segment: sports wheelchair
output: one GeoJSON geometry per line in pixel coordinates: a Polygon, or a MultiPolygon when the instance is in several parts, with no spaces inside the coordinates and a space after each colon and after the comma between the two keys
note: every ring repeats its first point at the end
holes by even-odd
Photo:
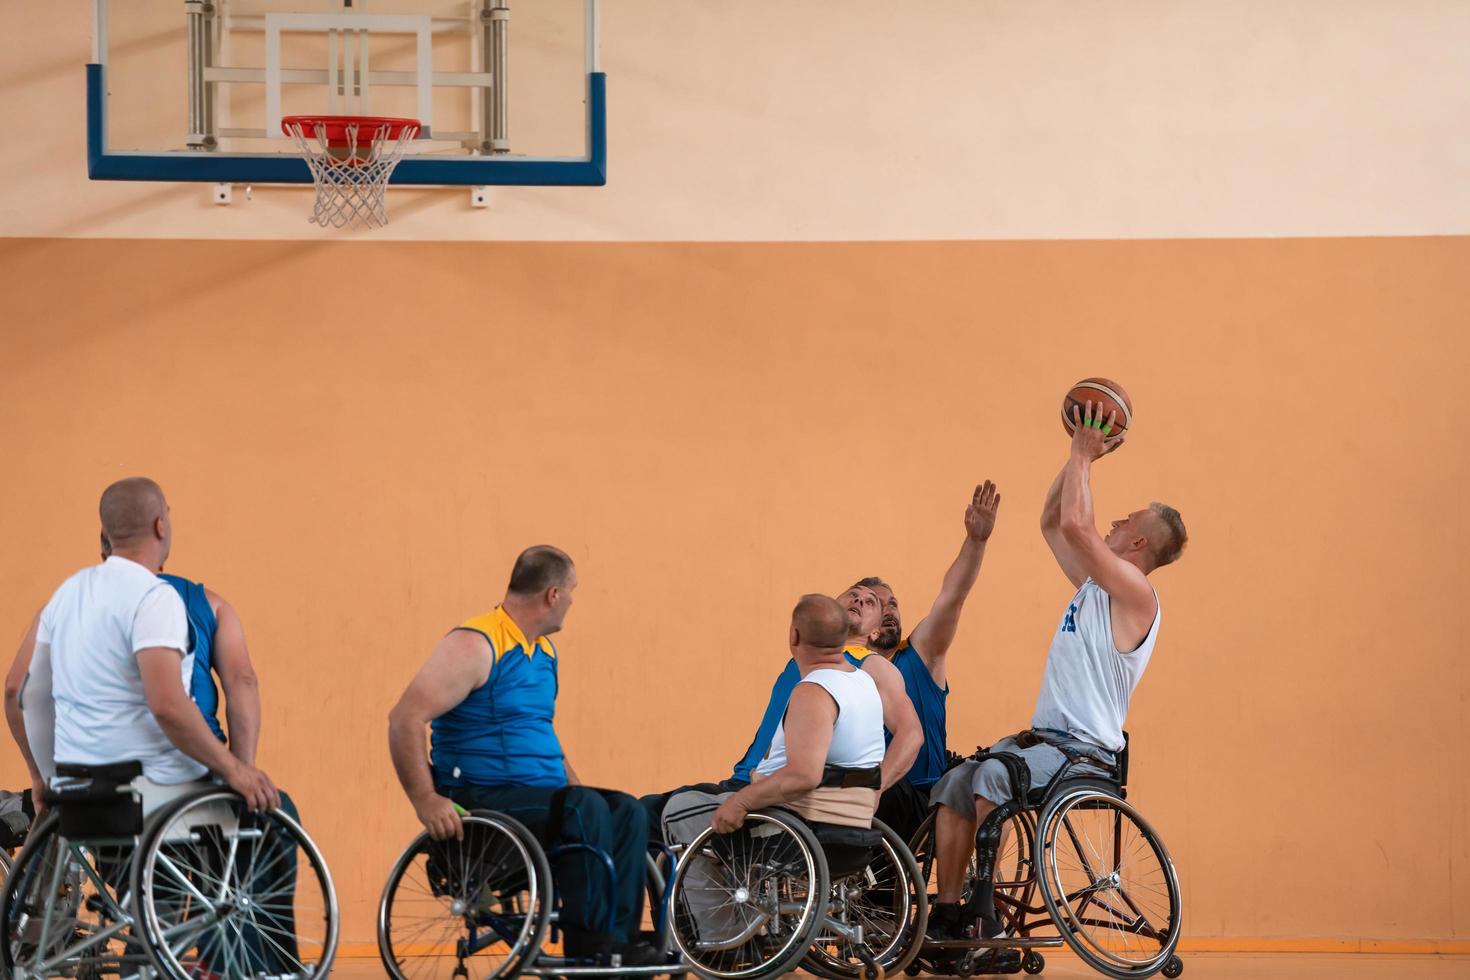
{"type": "Polygon", "coordinates": [[[439,976],[480,980],[528,975],[559,977],[676,975],[688,972],[670,943],[667,912],[671,884],[662,870],[671,863],[666,848],[651,848],[646,866],[648,901],[656,947],[664,954],[664,963],[625,967],[614,957],[573,958],[558,951],[560,903],[551,863],[572,855],[590,857],[594,865],[604,868],[611,888],[617,876],[614,862],[606,852],[583,843],[567,843],[544,849],[532,832],[516,819],[497,811],[478,809],[462,813],[463,840],[435,841],[425,832],[413,840],[394,864],[384,888],[378,915],[378,943],[382,963],[393,980],[428,980],[439,976]]]}
{"type": "Polygon", "coordinates": [[[806,822],[784,809],[750,812],[740,830],[726,835],[705,829],[683,849],[672,883],[674,942],[701,976],[730,980],[775,977],[798,967],[833,980],[879,980],[906,967],[917,954],[928,918],[928,899],[920,871],[902,838],[875,819],[871,830],[806,822]]]}
{"type": "MultiPolygon", "coordinates": [[[[969,938],[925,941],[908,974],[927,972],[969,977],[979,973],[1042,973],[1045,963],[1039,949],[1068,946],[1093,969],[1117,980],[1135,980],[1161,972],[1170,979],[1182,975],[1184,962],[1175,954],[1181,931],[1182,910],[1178,877],[1164,844],[1150,824],[1126,801],[1129,751],[1127,735],[1113,770],[1105,775],[1073,773],[1074,769],[1099,763],[1071,755],[1045,787],[1031,788],[1029,767],[1019,755],[978,749],[970,760],[996,759],[1006,767],[1014,792],[1013,801],[995,809],[977,830],[975,850],[961,895],[971,925],[990,899],[1006,935],[996,939],[969,938]]],[[[916,833],[911,845],[926,884],[934,879],[934,813],[916,833]]]]}
{"type": "Polygon", "coordinates": [[[335,954],[339,928],[338,906],[330,874],[318,849],[294,818],[279,810],[253,813],[235,791],[211,785],[184,791],[144,818],[144,794],[132,784],[142,771],[137,762],[98,767],[60,766],[49,810],[31,830],[0,892],[0,920],[5,930],[0,955],[7,976],[26,980],[63,976],[87,980],[108,975],[173,980],[228,980],[326,977],[335,954]]]}

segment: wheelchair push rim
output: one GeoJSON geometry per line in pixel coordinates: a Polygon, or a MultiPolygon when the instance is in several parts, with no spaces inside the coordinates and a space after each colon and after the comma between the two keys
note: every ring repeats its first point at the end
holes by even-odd
{"type": "Polygon", "coordinates": [[[712,828],[702,832],[684,849],[675,873],[671,917],[674,940],[692,968],[701,975],[719,980],[737,980],[780,975],[794,968],[806,954],[821,923],[829,888],[827,864],[813,833],[798,820],[777,810],[750,812],[741,830],[731,834],[717,834],[712,828]],[[696,904],[725,916],[716,936],[703,937],[689,896],[697,894],[696,904]]]}
{"type": "Polygon", "coordinates": [[[1048,804],[1041,819],[1035,860],[1046,907],[1068,945],[1094,969],[1119,980],[1151,976],[1171,959],[1181,934],[1182,908],[1177,875],[1166,849],[1154,830],[1133,807],[1110,791],[1084,787],[1061,795],[1048,804]]]}
{"type": "Polygon", "coordinates": [[[170,980],[190,980],[202,975],[241,977],[293,974],[298,977],[323,977],[330,969],[338,941],[339,915],[332,879],[320,852],[296,820],[279,809],[253,814],[237,792],[215,788],[184,796],[154,814],[144,827],[133,872],[133,889],[144,946],[160,974],[170,980]]]}
{"type": "Polygon", "coordinates": [[[545,940],[550,919],[550,871],[546,857],[530,831],[510,816],[478,809],[463,817],[464,841],[435,841],[425,832],[413,840],[392,867],[379,907],[378,931],[379,951],[384,967],[394,980],[425,980],[438,977],[496,978],[516,975],[534,959],[545,940]]]}
{"type": "Polygon", "coordinates": [[[875,819],[872,826],[884,836],[868,865],[853,874],[832,877],[830,890],[832,909],[828,916],[849,925],[861,925],[864,939],[860,945],[826,928],[819,928],[813,947],[802,963],[806,969],[833,980],[867,977],[871,969],[868,963],[876,963],[889,975],[903,971],[916,957],[923,940],[928,918],[927,891],[917,864],[907,845],[892,829],[875,819]]]}

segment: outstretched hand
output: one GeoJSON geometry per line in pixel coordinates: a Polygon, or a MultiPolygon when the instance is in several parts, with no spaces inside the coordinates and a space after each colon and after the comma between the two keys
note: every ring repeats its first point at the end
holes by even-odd
{"type": "Polygon", "coordinates": [[[976,487],[971,502],[965,511],[964,522],[968,537],[978,541],[986,541],[992,535],[1000,501],[1000,495],[994,484],[987,479],[983,484],[976,487]]]}
{"type": "Polygon", "coordinates": [[[1122,445],[1125,438],[1123,434],[1108,439],[1115,426],[1117,416],[1116,409],[1103,418],[1103,402],[1086,401],[1084,410],[1073,405],[1072,415],[1075,425],[1072,441],[1072,455],[1091,462],[1114,451],[1122,445]]]}

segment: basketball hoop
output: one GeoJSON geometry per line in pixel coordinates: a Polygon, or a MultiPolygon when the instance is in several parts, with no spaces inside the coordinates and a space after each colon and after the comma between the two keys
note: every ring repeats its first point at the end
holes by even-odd
{"type": "Polygon", "coordinates": [[[282,130],[294,138],[311,171],[317,195],[310,221],[324,227],[340,228],[357,221],[371,228],[387,225],[385,197],[387,185],[409,142],[419,134],[420,124],[417,119],[365,116],[296,115],[282,118],[282,130]]]}

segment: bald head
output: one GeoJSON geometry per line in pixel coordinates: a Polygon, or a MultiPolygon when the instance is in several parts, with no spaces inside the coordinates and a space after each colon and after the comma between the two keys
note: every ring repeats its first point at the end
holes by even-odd
{"type": "Polygon", "coordinates": [[[141,476],[116,481],[103,492],[99,505],[99,512],[104,536],[114,550],[124,550],[163,537],[158,528],[158,519],[166,517],[167,507],[163,492],[153,480],[141,476]]]}
{"type": "Polygon", "coordinates": [[[816,594],[809,594],[802,597],[795,608],[792,616],[793,646],[807,647],[815,652],[828,653],[841,650],[845,645],[848,635],[848,617],[840,604],[829,596],[816,594]]]}

